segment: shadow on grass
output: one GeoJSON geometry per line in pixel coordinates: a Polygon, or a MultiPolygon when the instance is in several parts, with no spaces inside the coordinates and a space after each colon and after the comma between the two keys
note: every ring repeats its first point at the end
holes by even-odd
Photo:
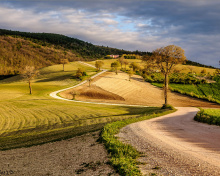
{"type": "Polygon", "coordinates": [[[74,77],[72,73],[68,74],[59,76],[55,76],[51,78],[42,79],[35,82],[45,82],[58,81],[62,81],[66,79],[74,79],[74,77]]]}
{"type": "Polygon", "coordinates": [[[30,134],[20,135],[5,137],[1,137],[0,140],[0,150],[7,150],[24,147],[29,147],[37,145],[41,145],[46,143],[51,142],[59,141],[67,139],[84,134],[90,132],[96,131],[102,129],[106,123],[99,123],[101,124],[96,124],[87,126],[75,127],[63,129],[58,130],[54,131],[36,134],[30,134]]]}

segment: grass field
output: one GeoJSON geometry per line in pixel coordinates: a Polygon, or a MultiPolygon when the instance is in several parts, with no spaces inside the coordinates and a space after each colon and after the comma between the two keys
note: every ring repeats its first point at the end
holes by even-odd
{"type": "MultiPolygon", "coordinates": [[[[111,69],[111,63],[112,63],[118,60],[119,59],[106,59],[101,61],[105,63],[104,64],[102,68],[103,69],[111,69]]],[[[124,59],[126,60],[130,63],[125,67],[128,69],[129,69],[129,64],[133,62],[139,63],[141,66],[142,60],[138,59],[124,59]]],[[[95,66],[95,62],[97,61],[93,61],[89,62],[86,63],[88,63],[95,66]]],[[[124,69],[124,64],[123,67],[124,69]]]]}
{"type": "MultiPolygon", "coordinates": [[[[86,71],[88,75],[92,75],[96,73],[94,68],[88,67],[75,62],[65,66],[65,72],[62,71],[62,65],[56,65],[41,69],[40,74],[32,83],[33,93],[31,96],[29,93],[28,85],[27,81],[22,80],[20,76],[13,77],[6,80],[0,81],[0,149],[3,150],[20,147],[36,145],[37,144],[64,139],[90,131],[100,129],[108,122],[135,117],[145,114],[149,108],[125,107],[86,104],[64,101],[55,99],[49,96],[50,92],[72,86],[80,82],[77,80],[73,79],[73,75],[78,67],[83,67],[86,71]]],[[[155,112],[159,111],[159,108],[154,108],[155,112]]]]}
{"type": "MultiPolygon", "coordinates": [[[[204,99],[209,101],[219,103],[220,105],[220,94],[219,83],[201,84],[194,85],[192,84],[174,84],[170,83],[169,86],[171,91],[178,92],[182,94],[188,95],[194,97],[204,99]]],[[[163,87],[163,84],[161,83],[151,83],[154,85],[159,87],[163,87]]]]}
{"type": "MultiPolygon", "coordinates": [[[[181,73],[188,73],[192,71],[196,73],[197,74],[201,73],[201,72],[204,68],[208,74],[209,72],[212,76],[215,71],[215,69],[209,68],[200,67],[187,65],[185,65],[179,64],[175,66],[175,69],[180,70],[181,73]]],[[[106,60],[101,60],[104,62],[103,69],[111,69],[111,63],[116,61],[118,59],[104,59],[106,60]]],[[[139,64],[142,68],[144,68],[145,62],[144,62],[140,59],[124,59],[126,60],[130,63],[135,62],[139,64]]],[[[89,61],[91,62],[86,62],[88,63],[95,66],[95,61],[89,61]]],[[[125,67],[128,69],[129,69],[129,64],[125,67]]],[[[123,67],[124,69],[124,64],[123,67]]]]}
{"type": "Polygon", "coordinates": [[[197,114],[194,119],[197,121],[206,123],[215,125],[219,125],[220,127],[220,109],[201,109],[197,114]]]}

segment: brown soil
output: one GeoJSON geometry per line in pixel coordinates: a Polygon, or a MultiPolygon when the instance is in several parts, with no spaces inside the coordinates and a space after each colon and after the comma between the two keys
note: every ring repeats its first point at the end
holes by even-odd
{"type": "Polygon", "coordinates": [[[106,150],[103,145],[96,141],[99,136],[99,132],[92,132],[84,135],[75,137],[71,139],[57,142],[50,143],[42,145],[25,148],[15,149],[7,151],[0,151],[1,158],[0,159],[0,175],[29,176],[44,176],[48,175],[53,176],[74,176],[78,175],[85,176],[91,175],[96,176],[118,175],[114,170],[108,163],[109,161],[106,150]]]}
{"type": "MultiPolygon", "coordinates": [[[[108,72],[100,76],[99,76],[92,81],[92,87],[90,88],[88,87],[88,83],[74,89],[80,93],[80,95],[76,96],[76,100],[81,100],[88,101],[116,103],[140,105],[153,106],[162,106],[164,103],[163,90],[160,88],[154,86],[149,83],[145,82],[141,76],[135,75],[132,78],[130,82],[128,79],[128,74],[121,72],[117,75],[112,72],[108,72]]],[[[168,103],[176,107],[205,107],[220,108],[219,104],[209,102],[176,93],[170,92],[168,98],[169,102],[168,103]]],[[[64,92],[60,93],[61,96],[70,99],[73,97],[68,93],[73,90],[69,90],[64,92]]]]}
{"type": "Polygon", "coordinates": [[[89,86],[86,84],[79,87],[69,90],[65,91],[60,93],[61,96],[68,99],[73,99],[73,94],[72,96],[71,92],[75,92],[77,94],[75,98],[78,100],[94,99],[109,100],[113,100],[124,101],[126,100],[122,97],[113,93],[106,91],[101,88],[94,85],[89,86]]]}

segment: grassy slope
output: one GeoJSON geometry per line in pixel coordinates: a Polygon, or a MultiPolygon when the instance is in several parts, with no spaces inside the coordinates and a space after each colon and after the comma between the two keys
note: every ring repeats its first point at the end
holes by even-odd
{"type": "MultiPolygon", "coordinates": [[[[28,83],[20,78],[19,76],[0,81],[0,112],[1,110],[0,119],[0,149],[4,150],[5,149],[27,146],[63,139],[89,131],[102,128],[106,122],[124,119],[139,116],[145,112],[147,108],[119,107],[78,103],[59,100],[50,97],[49,94],[53,91],[72,86],[80,82],[72,78],[72,76],[78,67],[83,67],[86,69],[87,73],[91,75],[95,73],[93,68],[88,67],[75,62],[65,66],[65,72],[62,71],[62,65],[56,65],[41,69],[40,74],[32,83],[33,90],[33,94],[29,96],[28,83]]],[[[159,108],[155,108],[156,112],[159,108]]]]}
{"type": "MultiPolygon", "coordinates": [[[[106,69],[111,69],[111,63],[117,61],[117,59],[106,59],[101,61],[105,62],[104,63],[103,67],[101,68],[106,69]]],[[[135,62],[141,64],[142,62],[142,60],[136,59],[124,59],[126,60],[130,63],[135,62]]],[[[95,62],[97,61],[89,61],[91,62],[86,62],[88,63],[95,66],[95,62]]],[[[127,65],[126,68],[129,69],[129,65],[127,65]]],[[[124,64],[123,67],[124,69],[124,64]]]]}
{"type": "MultiPolygon", "coordinates": [[[[191,69],[198,74],[204,69],[212,75],[215,71],[215,69],[209,68],[200,67],[187,65],[177,64],[179,65],[176,65],[175,69],[179,70],[184,73],[187,73],[191,71],[191,69]]],[[[106,69],[111,69],[111,63],[117,60],[118,59],[106,59],[101,61],[105,62],[104,63],[104,64],[103,68],[106,69]]],[[[141,67],[144,67],[145,63],[140,59],[124,59],[127,60],[129,63],[134,62],[138,63],[141,67]]],[[[91,62],[87,62],[90,64],[95,65],[95,61],[89,61],[91,62]]],[[[128,64],[126,68],[129,69],[129,65],[128,64]]],[[[124,69],[124,64],[123,67],[124,69]]]]}
{"type": "Polygon", "coordinates": [[[72,61],[79,60],[76,56],[72,51],[66,50],[66,56],[64,52],[64,48],[57,49],[53,46],[52,45],[48,46],[43,46],[21,38],[17,38],[9,36],[0,36],[0,75],[13,75],[21,72],[24,67],[28,65],[33,65],[38,68],[46,67],[47,66],[60,63],[60,58],[65,58],[70,60],[68,61],[72,61]]]}
{"type": "MultiPolygon", "coordinates": [[[[220,91],[219,86],[217,83],[207,84],[200,84],[196,85],[190,84],[174,84],[170,83],[169,86],[171,91],[177,92],[182,94],[198,98],[206,100],[213,102],[218,103],[220,104],[220,91]]],[[[161,83],[151,83],[154,85],[159,87],[163,87],[163,84],[161,83]]]]}

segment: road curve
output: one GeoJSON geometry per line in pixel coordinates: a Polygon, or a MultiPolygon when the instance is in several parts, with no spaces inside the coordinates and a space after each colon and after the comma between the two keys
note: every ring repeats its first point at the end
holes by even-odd
{"type": "MultiPolygon", "coordinates": [[[[162,168],[156,172],[160,172],[158,174],[167,175],[220,175],[220,127],[196,122],[193,119],[198,110],[197,108],[185,107],[179,107],[175,113],[170,114],[150,120],[138,122],[124,127],[119,134],[122,140],[126,140],[141,151],[147,153],[148,157],[141,160],[150,163],[154,163],[152,166],[158,165],[162,168]]],[[[141,167],[141,169],[145,174],[153,171],[149,167],[145,166],[141,167]]]]}
{"type": "MultiPolygon", "coordinates": [[[[73,86],[63,89],[53,92],[52,91],[49,95],[54,98],[62,100],[75,102],[82,103],[92,104],[103,105],[117,106],[121,106],[138,107],[148,107],[150,106],[138,105],[132,105],[124,104],[108,103],[104,103],[94,102],[84,101],[76,100],[72,100],[58,96],[59,93],[64,91],[67,90],[75,88],[80,86],[88,82],[88,80],[85,80],[74,86],[73,86]]],[[[91,77],[91,79],[93,79],[100,75],[104,73],[109,70],[104,69],[100,72],[99,72],[91,77]]],[[[96,68],[96,67],[90,64],[80,61],[77,61],[81,64],[86,65],[91,67],[96,68]]]]}

